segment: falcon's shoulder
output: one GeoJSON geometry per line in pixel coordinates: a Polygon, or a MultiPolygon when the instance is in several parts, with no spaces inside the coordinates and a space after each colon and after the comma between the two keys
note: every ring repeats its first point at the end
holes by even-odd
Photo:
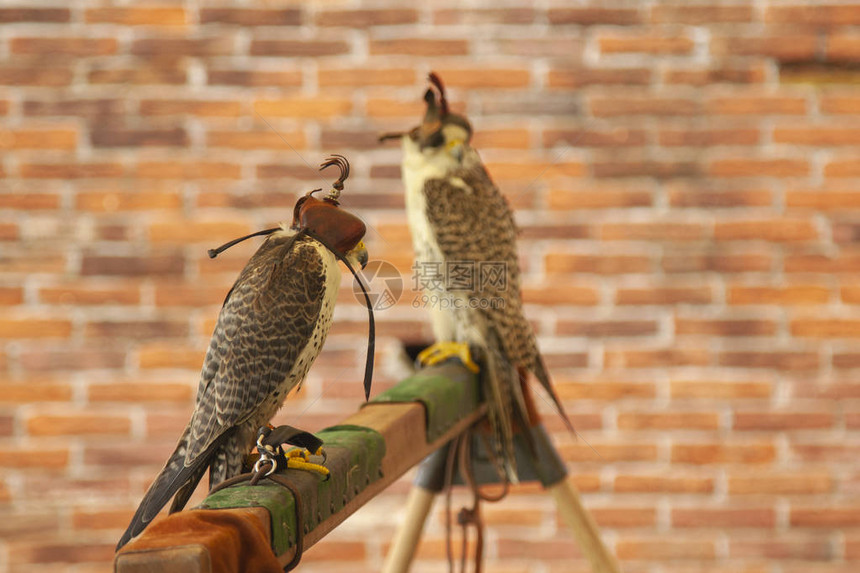
{"type": "Polygon", "coordinates": [[[441,250],[447,258],[468,255],[477,260],[490,257],[516,257],[516,227],[513,215],[507,200],[497,187],[481,163],[471,167],[455,170],[444,177],[429,178],[425,182],[423,190],[426,203],[426,215],[430,226],[434,231],[441,250]]]}
{"type": "Polygon", "coordinates": [[[490,273],[494,267],[504,267],[507,280],[518,289],[519,273],[516,239],[517,231],[512,212],[507,201],[481,164],[477,164],[471,167],[455,170],[445,177],[427,179],[424,186],[427,220],[443,258],[449,263],[460,261],[476,264],[475,273],[479,273],[478,265],[490,273]]]}
{"type": "Polygon", "coordinates": [[[220,435],[248,417],[273,393],[286,390],[278,388],[294,367],[301,351],[310,340],[318,319],[326,286],[326,267],[319,251],[307,237],[294,241],[290,237],[278,234],[270,237],[251,258],[235,283],[220,312],[204,363],[197,399],[197,404],[191,425],[192,437],[185,463],[192,460],[220,435]]]}

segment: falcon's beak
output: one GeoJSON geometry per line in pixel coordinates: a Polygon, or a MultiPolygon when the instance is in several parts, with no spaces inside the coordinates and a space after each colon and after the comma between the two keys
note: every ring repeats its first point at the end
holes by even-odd
{"type": "Polygon", "coordinates": [[[448,150],[452,157],[456,159],[458,163],[462,162],[463,157],[465,152],[464,146],[464,142],[461,140],[452,140],[446,144],[448,150]]]}
{"type": "Polygon", "coordinates": [[[369,259],[369,254],[362,240],[354,248],[347,253],[346,257],[352,264],[358,263],[363,270],[366,266],[369,259]]]}
{"type": "Polygon", "coordinates": [[[381,143],[390,139],[400,139],[405,136],[410,134],[408,132],[386,132],[378,136],[378,142],[381,143]]]}

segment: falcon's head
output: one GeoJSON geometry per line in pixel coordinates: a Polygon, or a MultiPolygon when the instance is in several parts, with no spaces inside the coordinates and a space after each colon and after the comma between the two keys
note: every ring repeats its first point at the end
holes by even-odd
{"type": "Polygon", "coordinates": [[[441,154],[453,158],[457,163],[461,163],[468,149],[472,134],[472,128],[468,120],[463,116],[450,112],[443,83],[437,74],[430,72],[429,79],[431,86],[426,91],[423,98],[427,107],[422,123],[408,132],[387,134],[380,137],[380,141],[391,138],[405,137],[421,152],[425,154],[441,154]]]}
{"type": "Polygon", "coordinates": [[[340,176],[333,184],[328,196],[320,201],[312,196],[315,191],[309,192],[296,203],[293,216],[292,229],[297,230],[305,229],[318,239],[322,239],[325,244],[347,260],[355,267],[365,268],[368,261],[368,253],[362,240],[367,228],[361,219],[349,212],[339,208],[338,199],[343,188],[343,183],[349,174],[349,163],[343,156],[334,154],[322,164],[321,170],[331,166],[337,166],[340,170],[340,176]]]}

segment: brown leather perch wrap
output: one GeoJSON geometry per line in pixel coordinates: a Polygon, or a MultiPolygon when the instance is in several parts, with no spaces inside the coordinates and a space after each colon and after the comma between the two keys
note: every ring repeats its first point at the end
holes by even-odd
{"type": "Polygon", "coordinates": [[[158,518],[138,537],[129,542],[115,562],[115,569],[119,568],[121,560],[123,571],[129,573],[170,573],[181,571],[185,573],[233,573],[240,571],[259,573],[283,573],[283,567],[272,551],[270,543],[269,512],[263,508],[242,508],[219,511],[201,510],[191,510],[172,514],[170,519],[158,518]],[[169,572],[165,570],[163,562],[153,561],[152,552],[171,553],[169,561],[177,566],[169,572]]]}

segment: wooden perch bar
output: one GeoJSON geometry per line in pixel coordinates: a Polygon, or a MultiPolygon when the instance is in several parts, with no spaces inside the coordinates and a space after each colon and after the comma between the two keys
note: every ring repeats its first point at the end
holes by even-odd
{"type": "Polygon", "coordinates": [[[116,555],[115,566],[116,573],[184,572],[212,573],[245,570],[251,557],[237,557],[231,552],[232,543],[238,550],[264,538],[274,550],[282,567],[294,558],[297,545],[297,528],[302,527],[304,549],[309,548],[413,466],[480,419],[485,413],[485,406],[479,403],[477,377],[458,364],[449,363],[424,370],[385,392],[338,425],[318,434],[325,442],[331,476],[328,481],[310,472],[295,470],[281,472],[300,495],[301,517],[297,517],[296,503],[290,490],[265,480],[256,485],[238,484],[211,495],[196,509],[160,518],[116,555]]]}

